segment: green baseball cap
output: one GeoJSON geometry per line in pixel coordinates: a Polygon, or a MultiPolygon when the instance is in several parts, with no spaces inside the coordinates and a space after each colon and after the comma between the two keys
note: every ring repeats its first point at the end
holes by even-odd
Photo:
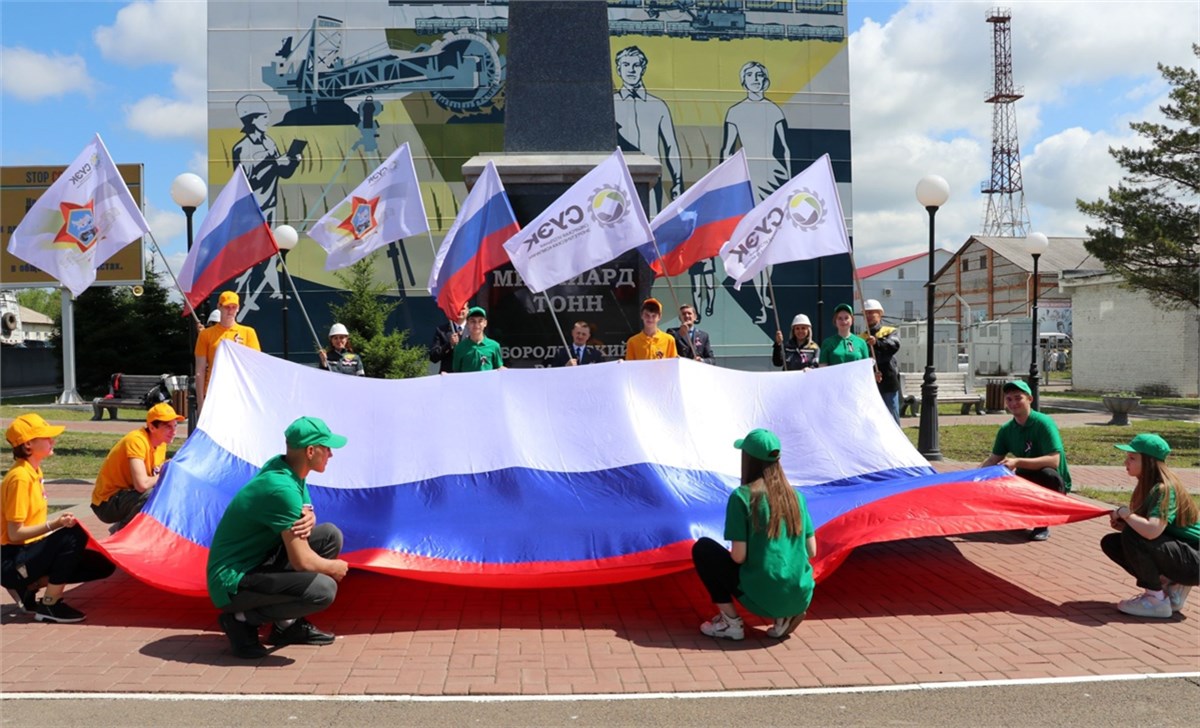
{"type": "Polygon", "coordinates": [[[469,308],[467,315],[467,319],[476,316],[487,318],[487,314],[485,309],[478,306],[469,308]]]}
{"type": "Polygon", "coordinates": [[[1137,434],[1128,444],[1114,444],[1115,449],[1143,454],[1160,461],[1165,461],[1171,450],[1169,445],[1160,435],[1149,433],[1137,434]]]}
{"type": "Polygon", "coordinates": [[[312,446],[324,446],[332,448],[341,448],[347,444],[347,438],[343,436],[332,433],[324,421],[318,418],[305,416],[295,420],[285,431],[285,439],[289,449],[297,449],[312,446]]]}
{"type": "Polygon", "coordinates": [[[846,303],[842,303],[835,306],[833,313],[835,317],[839,312],[844,311],[848,313],[852,316],[854,315],[854,311],[851,305],[846,303]]]}
{"type": "Polygon", "coordinates": [[[1020,391],[1029,396],[1032,397],[1032,392],[1029,386],[1025,381],[1019,380],[1006,382],[1003,386],[1002,391],[1006,393],[1014,389],[1020,391]]]}
{"type": "Polygon", "coordinates": [[[756,459],[767,462],[775,462],[779,460],[781,445],[779,438],[772,432],[766,429],[759,428],[750,431],[744,438],[739,439],[734,442],[734,447],[739,449],[756,459]]]}

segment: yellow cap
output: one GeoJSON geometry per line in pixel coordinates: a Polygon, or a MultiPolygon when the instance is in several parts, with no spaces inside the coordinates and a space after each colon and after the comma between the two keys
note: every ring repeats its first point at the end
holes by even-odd
{"type": "Polygon", "coordinates": [[[233,304],[234,305],[240,304],[240,300],[238,294],[232,291],[224,291],[219,295],[218,305],[222,307],[233,304]]]}
{"type": "Polygon", "coordinates": [[[32,413],[15,418],[6,431],[6,438],[11,446],[16,447],[38,438],[55,438],[65,431],[66,427],[50,425],[39,415],[32,413]]]}
{"type": "Polygon", "coordinates": [[[177,413],[169,403],[163,402],[154,406],[147,412],[146,419],[146,423],[175,421],[177,422],[185,420],[186,418],[177,414],[177,413]]]}

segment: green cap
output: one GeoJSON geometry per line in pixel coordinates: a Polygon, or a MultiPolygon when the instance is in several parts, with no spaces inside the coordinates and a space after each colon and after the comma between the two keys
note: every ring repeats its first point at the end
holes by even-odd
{"type": "Polygon", "coordinates": [[[844,311],[848,313],[852,316],[854,315],[854,311],[851,305],[846,303],[842,303],[835,306],[833,314],[835,317],[839,312],[844,311]]]}
{"type": "Polygon", "coordinates": [[[1159,461],[1165,461],[1171,450],[1167,442],[1160,435],[1149,433],[1135,435],[1128,445],[1122,444],[1113,445],[1116,449],[1143,454],[1151,457],[1159,461]]]}
{"type": "Polygon", "coordinates": [[[734,447],[742,450],[753,458],[767,462],[777,462],[780,456],[781,444],[779,438],[773,433],[766,429],[759,428],[751,431],[744,437],[735,441],[734,447]]]}
{"type": "Polygon", "coordinates": [[[484,308],[477,306],[469,308],[467,315],[467,319],[476,316],[487,318],[487,314],[484,308]]]}
{"type": "Polygon", "coordinates": [[[347,444],[347,438],[333,433],[322,419],[312,417],[301,417],[289,425],[285,432],[286,443],[289,449],[297,449],[312,446],[326,446],[332,448],[340,448],[347,444]]]}
{"type": "Polygon", "coordinates": [[[1006,382],[1003,386],[1002,391],[1006,393],[1012,390],[1018,390],[1031,397],[1032,397],[1032,392],[1029,386],[1025,381],[1019,380],[1006,382]]]}

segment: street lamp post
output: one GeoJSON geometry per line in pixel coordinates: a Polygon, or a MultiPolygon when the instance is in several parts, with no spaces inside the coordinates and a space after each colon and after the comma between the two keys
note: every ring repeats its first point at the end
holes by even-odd
{"type": "Polygon", "coordinates": [[[916,188],[917,201],[927,210],[929,218],[929,234],[927,298],[927,360],[921,391],[921,406],[918,439],[918,450],[928,461],[942,461],[939,444],[936,376],[934,363],[935,247],[935,216],[938,210],[949,198],[949,186],[945,179],[936,175],[928,175],[920,180],[916,188]]]}
{"type": "Polygon", "coordinates": [[[291,280],[286,265],[286,259],[288,252],[298,244],[298,233],[295,228],[286,224],[274,227],[274,234],[280,253],[282,271],[283,275],[282,284],[283,289],[282,308],[283,359],[288,359],[289,353],[288,305],[291,288],[291,280]]]}
{"type": "Polygon", "coordinates": [[[1049,242],[1047,236],[1039,232],[1034,232],[1025,237],[1024,248],[1032,257],[1033,262],[1032,283],[1032,308],[1031,353],[1029,383],[1032,394],[1032,406],[1034,410],[1039,410],[1039,379],[1037,361],[1039,340],[1038,323],[1038,300],[1040,284],[1038,270],[1039,257],[1048,250],[1049,242]]]}
{"type": "MultiPolygon", "coordinates": [[[[207,187],[203,179],[192,173],[184,173],[177,176],[171,184],[170,193],[172,198],[183,210],[186,220],[186,236],[187,249],[189,254],[193,245],[193,216],[198,207],[207,198],[207,187]]],[[[187,407],[188,437],[195,431],[198,413],[195,398],[195,360],[194,353],[197,333],[194,325],[190,322],[188,326],[189,336],[188,356],[189,366],[189,374],[187,390],[187,407]]]]}

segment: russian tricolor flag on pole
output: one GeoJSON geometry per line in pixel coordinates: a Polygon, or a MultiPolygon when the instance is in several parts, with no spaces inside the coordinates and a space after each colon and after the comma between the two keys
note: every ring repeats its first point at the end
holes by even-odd
{"type": "Polygon", "coordinates": [[[266,259],[278,253],[276,241],[263,213],[253,195],[243,170],[237,166],[232,177],[212,203],[184,263],[178,278],[184,297],[193,309],[198,305],[220,285],[266,259]]]}
{"type": "Polygon", "coordinates": [[[686,272],[692,264],[716,256],[739,222],[755,206],[749,173],[743,150],[719,165],[657,215],[651,224],[657,245],[649,244],[639,247],[639,251],[658,276],[675,276],[686,272]]]}
{"type": "Polygon", "coordinates": [[[430,274],[428,288],[448,317],[456,319],[462,308],[483,284],[487,273],[511,259],[502,244],[515,235],[520,229],[494,163],[489,160],[482,174],[465,200],[452,226],[445,236],[438,252],[430,274]]]}

